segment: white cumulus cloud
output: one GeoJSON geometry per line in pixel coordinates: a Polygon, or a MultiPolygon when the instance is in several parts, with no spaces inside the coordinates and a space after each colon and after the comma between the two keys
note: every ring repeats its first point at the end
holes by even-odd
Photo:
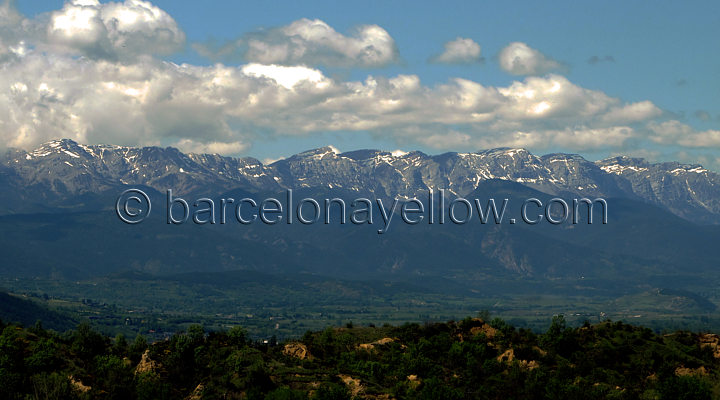
{"type": "Polygon", "coordinates": [[[267,65],[254,63],[243,66],[242,71],[245,75],[271,79],[278,84],[288,89],[292,89],[298,84],[306,82],[316,85],[317,87],[321,87],[329,85],[329,80],[318,70],[300,66],[289,66],[267,65]]]}
{"type": "Polygon", "coordinates": [[[303,65],[319,65],[339,67],[379,67],[398,62],[399,56],[394,40],[386,30],[377,25],[365,25],[357,27],[351,34],[345,35],[338,32],[323,20],[302,18],[286,26],[248,33],[237,40],[214,50],[205,45],[194,45],[201,54],[220,59],[238,57],[245,61],[263,64],[303,65]]]}
{"type": "Polygon", "coordinates": [[[471,39],[459,37],[454,40],[444,44],[444,52],[433,58],[430,60],[438,63],[459,64],[464,64],[480,62],[481,60],[481,46],[471,39]]]}
{"type": "Polygon", "coordinates": [[[720,148],[720,130],[709,130],[699,131],[686,124],[676,120],[670,120],[662,122],[651,121],[648,125],[648,129],[652,132],[651,140],[657,143],[664,144],[678,144],[685,147],[694,148],[720,148]]]}
{"type": "Polygon", "coordinates": [[[499,58],[499,62],[502,69],[507,72],[514,75],[540,75],[561,67],[560,63],[544,55],[539,51],[530,47],[526,44],[521,42],[513,42],[500,51],[499,58]]]}
{"type": "Polygon", "coordinates": [[[175,145],[186,151],[232,153],[246,150],[256,141],[272,137],[305,136],[325,132],[366,131],[379,136],[388,135],[404,145],[415,143],[439,149],[492,147],[506,145],[544,148],[559,144],[578,149],[613,148],[623,146],[635,133],[629,126],[609,124],[608,119],[620,110],[635,108],[601,92],[583,88],[558,75],[527,78],[504,87],[486,86],[474,81],[456,78],[433,86],[424,85],[417,75],[369,76],[363,81],[342,81],[327,77],[319,70],[306,67],[253,64],[230,66],[219,64],[212,66],[178,65],[154,59],[141,59],[131,64],[31,51],[26,55],[5,60],[0,82],[0,139],[9,145],[28,148],[56,137],[67,137],[88,143],[111,143],[127,145],[175,145]]]}
{"type": "Polygon", "coordinates": [[[143,54],[163,55],[171,53],[181,48],[185,42],[185,36],[172,17],[164,11],[147,1],[135,0],[127,0],[122,3],[111,2],[102,3],[92,0],[75,0],[64,4],[62,9],[51,13],[46,29],[47,43],[69,52],[99,59],[128,59],[143,54]]]}
{"type": "Polygon", "coordinates": [[[390,76],[371,74],[360,80],[345,80],[304,62],[316,58],[329,65],[379,66],[397,58],[394,42],[382,28],[368,25],[347,36],[338,33],[320,20],[300,20],[281,28],[244,35],[242,41],[256,40],[276,49],[264,51],[258,43],[255,61],[239,65],[179,65],[159,58],[183,42],[185,36],[170,16],[149,2],[130,0],[120,3],[101,3],[91,0],[76,0],[55,12],[28,21],[9,6],[0,9],[0,144],[27,149],[63,136],[84,143],[109,143],[123,145],[174,145],[185,151],[231,154],[250,151],[257,141],[302,136],[364,132],[406,148],[418,146],[447,150],[472,150],[500,146],[527,147],[536,150],[614,151],[638,149],[641,145],[720,148],[720,130],[698,131],[678,120],[663,121],[664,112],[650,101],[625,102],[601,91],[585,88],[554,72],[535,76],[549,60],[532,52],[513,65],[530,75],[496,87],[460,77],[429,85],[412,72],[390,76]]]}

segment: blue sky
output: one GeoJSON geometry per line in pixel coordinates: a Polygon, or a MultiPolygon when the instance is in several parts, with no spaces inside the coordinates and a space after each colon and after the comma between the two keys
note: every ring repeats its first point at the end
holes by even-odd
{"type": "MultiPolygon", "coordinates": [[[[538,154],[557,151],[578,152],[592,159],[618,154],[640,155],[655,160],[675,159],[703,163],[717,170],[720,160],[720,5],[716,2],[441,2],[250,2],[220,1],[194,2],[159,0],[149,3],[130,1],[118,4],[132,10],[157,8],[170,17],[114,30],[106,16],[109,2],[66,4],[61,1],[20,2],[15,6],[25,21],[23,27],[0,30],[5,46],[22,39],[33,56],[58,57],[92,70],[114,63],[191,83],[161,64],[165,61],[200,68],[192,77],[200,83],[218,63],[235,74],[248,64],[298,66],[319,72],[329,82],[306,93],[297,88],[278,89],[294,91],[288,104],[278,101],[286,95],[276,93],[262,111],[251,112],[199,101],[196,120],[181,122],[193,114],[192,104],[146,104],[139,110],[118,97],[116,106],[131,117],[125,123],[132,132],[118,128],[113,116],[99,117],[97,110],[86,118],[90,93],[78,90],[82,83],[74,82],[60,98],[73,103],[51,115],[69,136],[84,142],[110,141],[128,145],[174,145],[189,151],[213,151],[270,160],[329,143],[345,151],[364,147],[432,152],[469,151],[495,146],[525,147],[538,154]],[[281,33],[301,20],[322,23],[339,37],[334,41],[306,41],[301,44],[310,55],[298,58],[251,54],[247,50],[248,39],[278,46],[294,38],[281,33]],[[392,42],[395,52],[379,62],[365,62],[326,46],[352,42],[361,26],[378,26],[392,42]],[[50,33],[54,19],[72,8],[94,10],[108,39],[97,35],[98,43],[90,43],[66,29],[61,37],[50,33]],[[336,92],[366,82],[369,76],[380,83],[402,76],[415,76],[420,84],[401,91],[391,81],[387,94],[363,94],[363,101],[336,92]],[[544,67],[512,72],[501,66],[501,53],[513,42],[532,50],[533,61],[541,57],[544,67]],[[437,62],[447,43],[459,38],[468,39],[480,47],[480,56],[437,62]],[[468,89],[469,105],[444,110],[449,92],[468,89]],[[132,28],[143,34],[137,50],[129,51],[113,48],[121,37],[124,48],[138,37],[132,28]],[[561,82],[561,93],[542,97],[542,91],[553,86],[548,82],[561,82]],[[455,81],[456,77],[490,90],[482,94],[455,81]],[[529,90],[538,93],[535,103],[516,100],[529,90]],[[401,108],[391,112],[374,106],[390,100],[401,108]],[[169,48],[167,36],[147,37],[169,28],[175,35],[169,48]],[[232,54],[215,54],[222,46],[235,44],[232,54]],[[542,111],[527,117],[522,113],[543,103],[542,111]],[[329,101],[343,104],[343,110],[325,107],[329,101]],[[463,118],[464,113],[476,113],[478,120],[463,118]],[[424,118],[435,111],[449,115],[424,118]],[[71,115],[65,120],[58,116],[61,112],[71,115]]],[[[19,122],[4,129],[25,132],[22,137],[5,132],[7,142],[25,148],[49,138],[50,127],[26,126],[19,122]]],[[[227,91],[251,97],[275,88],[250,88],[244,83],[227,91]]],[[[139,80],[133,79],[113,86],[138,90],[139,80]]],[[[144,86],[153,93],[160,77],[144,86]]],[[[34,86],[51,80],[45,71],[34,86]]],[[[263,72],[252,76],[273,80],[272,74],[263,72]]],[[[186,87],[186,94],[197,93],[193,86],[186,87]]],[[[229,102],[247,98],[228,96],[229,102]]],[[[31,61],[6,60],[22,65],[31,61]]]]}

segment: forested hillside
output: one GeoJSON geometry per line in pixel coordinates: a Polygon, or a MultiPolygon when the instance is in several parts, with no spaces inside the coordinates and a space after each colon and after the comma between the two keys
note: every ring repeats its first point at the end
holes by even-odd
{"type": "Polygon", "coordinates": [[[566,327],[564,317],[555,317],[547,333],[538,335],[524,329],[517,329],[497,318],[487,323],[477,317],[455,322],[375,327],[348,326],[306,333],[300,340],[278,343],[273,339],[259,342],[249,340],[245,330],[239,327],[223,332],[207,332],[197,324],[165,341],[148,344],[144,338],[105,337],[84,324],[63,334],[43,329],[39,324],[29,328],[0,324],[0,398],[15,399],[242,399],[348,399],[352,398],[409,399],[579,399],[632,398],[655,399],[699,399],[718,398],[720,391],[720,352],[717,335],[682,332],[658,335],[646,328],[610,321],[574,328],[566,327]]]}

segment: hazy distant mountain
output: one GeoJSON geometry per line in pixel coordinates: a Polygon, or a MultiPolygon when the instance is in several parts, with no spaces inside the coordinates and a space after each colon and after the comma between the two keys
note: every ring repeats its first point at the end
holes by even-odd
{"type": "Polygon", "coordinates": [[[77,196],[85,196],[82,205],[90,207],[101,204],[97,199],[104,193],[115,195],[126,185],[144,185],[163,192],[170,187],[178,194],[211,196],[238,188],[254,192],[276,192],[286,188],[315,188],[341,189],[382,197],[413,197],[430,188],[444,188],[452,195],[464,196],[476,189],[480,183],[492,179],[513,181],[549,194],[567,194],[587,196],[621,197],[639,200],[660,206],[683,218],[703,224],[720,224],[720,175],[697,165],[689,165],[672,162],[652,164],[639,158],[618,157],[592,162],[574,154],[550,154],[538,157],[523,149],[502,148],[469,153],[448,153],[431,156],[417,151],[399,154],[373,150],[360,150],[337,154],[331,147],[310,150],[267,165],[253,158],[236,158],[204,154],[185,154],[173,148],[146,147],[140,148],[105,145],[83,145],[67,139],[48,142],[33,151],[8,150],[0,159],[0,199],[4,205],[0,211],[5,214],[40,211],[51,207],[77,205],[77,196]]]}

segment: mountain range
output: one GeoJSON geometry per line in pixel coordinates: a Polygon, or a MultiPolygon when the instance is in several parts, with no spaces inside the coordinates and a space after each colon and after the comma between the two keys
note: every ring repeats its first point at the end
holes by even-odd
{"type": "MultiPolygon", "coordinates": [[[[65,289],[83,280],[110,279],[93,283],[112,288],[117,276],[154,276],[161,280],[182,273],[229,274],[244,271],[263,274],[254,287],[291,281],[369,282],[358,287],[409,285],[411,293],[447,293],[473,297],[542,294],[611,298],[647,293],[683,293],[691,304],[700,299],[705,311],[719,299],[720,224],[720,175],[699,166],[673,162],[653,164],[638,158],[618,157],[592,162],[572,153],[536,156],[523,149],[502,149],[434,155],[363,150],[340,153],[330,146],[308,151],[266,165],[255,159],[183,153],[174,148],[85,145],[69,140],[56,140],[29,151],[7,149],[0,162],[0,230],[0,277],[7,287],[38,287],[39,282],[66,282],[65,289]],[[387,234],[377,235],[377,226],[348,224],[230,225],[167,224],[162,207],[140,226],[122,223],[113,211],[117,197],[126,188],[140,188],[159,201],[167,188],[185,198],[279,196],[286,189],[293,189],[297,198],[379,198],[425,198],[429,189],[446,189],[449,197],[463,196],[469,199],[539,199],[546,204],[551,198],[604,197],[608,205],[608,223],[516,224],[470,223],[461,225],[395,224],[387,234]]],[[[236,282],[232,274],[216,281],[236,282]]],[[[309,299],[321,295],[310,288],[309,299]]],[[[342,284],[349,293],[354,284],[342,284]]]]}
{"type": "MultiPolygon", "coordinates": [[[[573,304],[591,313],[615,309],[627,315],[642,304],[650,319],[668,317],[663,313],[709,313],[720,303],[720,245],[720,175],[700,166],[674,162],[652,163],[637,158],[615,157],[594,162],[573,154],[534,155],[525,150],[504,148],[467,153],[423,154],[362,150],[340,153],[330,146],[308,151],[266,165],[256,159],[204,154],[185,154],[174,148],[85,145],[69,140],[55,140],[30,151],[9,149],[0,158],[0,229],[0,286],[15,292],[73,298],[91,290],[98,301],[132,307],[149,302],[176,302],[180,292],[188,308],[213,315],[233,308],[238,301],[248,304],[274,303],[281,294],[291,308],[299,297],[325,310],[356,300],[360,310],[402,297],[424,309],[436,309],[425,303],[431,298],[447,309],[476,299],[537,315],[533,300],[562,296],[547,313],[560,312],[573,304]],[[516,224],[394,224],[387,234],[378,235],[378,226],[345,224],[209,225],[166,223],[162,206],[140,225],[127,225],[117,218],[114,208],[118,194],[129,188],[141,188],[161,204],[166,188],[187,199],[283,196],[285,189],[293,189],[296,197],[357,199],[427,199],[428,189],[445,189],[449,196],[476,199],[539,199],[545,204],[552,198],[603,197],[607,202],[608,223],[516,224]],[[118,286],[134,290],[132,299],[114,291],[118,286]],[[172,294],[170,299],[154,294],[157,289],[172,294]],[[212,276],[214,281],[200,286],[203,276],[212,276]],[[194,277],[175,282],[174,276],[194,277]]],[[[508,212],[517,218],[516,204],[508,212]]]]}
{"type": "Polygon", "coordinates": [[[579,155],[558,153],[536,156],[523,149],[500,148],[469,153],[447,153],[431,156],[415,150],[409,153],[362,150],[341,153],[330,146],[303,152],[267,165],[251,157],[240,158],[226,157],[215,154],[185,154],[174,148],[146,147],[139,148],[108,145],[85,145],[65,139],[48,142],[31,151],[9,149],[0,156],[1,214],[25,213],[71,207],[90,209],[99,205],[105,193],[118,195],[123,187],[142,185],[163,192],[170,187],[179,195],[213,196],[235,189],[272,193],[288,188],[296,189],[313,188],[340,189],[364,195],[387,198],[409,198],[418,196],[430,189],[444,189],[452,196],[466,196],[487,181],[495,179],[514,182],[550,195],[626,198],[658,206],[684,219],[701,224],[720,224],[720,175],[699,165],[674,162],[651,163],[643,159],[620,156],[592,162],[579,155]]]}

